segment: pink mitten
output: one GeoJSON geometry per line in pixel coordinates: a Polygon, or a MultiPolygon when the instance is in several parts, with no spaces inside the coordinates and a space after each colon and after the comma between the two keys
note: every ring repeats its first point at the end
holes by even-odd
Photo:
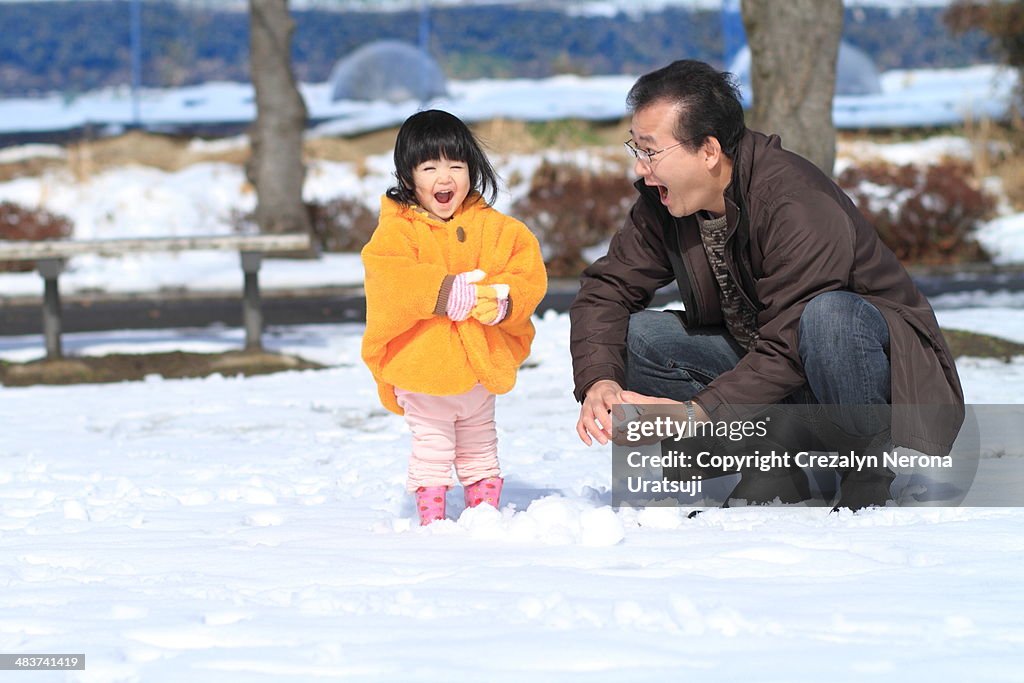
{"type": "Polygon", "coordinates": [[[476,288],[473,283],[478,282],[487,275],[481,270],[474,270],[456,275],[452,283],[447,302],[446,311],[447,315],[452,321],[459,322],[467,319],[476,303],[476,288]]]}

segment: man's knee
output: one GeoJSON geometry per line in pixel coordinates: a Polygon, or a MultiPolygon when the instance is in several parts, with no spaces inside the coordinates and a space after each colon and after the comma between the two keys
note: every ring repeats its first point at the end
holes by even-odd
{"type": "Polygon", "coordinates": [[[801,356],[805,358],[815,353],[833,354],[857,340],[866,331],[872,336],[884,338],[883,342],[887,343],[887,330],[884,319],[878,309],[857,294],[847,291],[825,292],[812,299],[805,307],[800,317],[799,330],[799,349],[801,356]]]}
{"type": "MultiPolygon", "coordinates": [[[[840,291],[820,295],[807,304],[800,318],[798,348],[805,375],[809,386],[820,403],[840,405],[872,405],[889,403],[891,370],[888,355],[889,337],[887,324],[879,309],[855,293],[840,291]]],[[[862,429],[849,427],[847,432],[860,434],[870,433],[862,429]]],[[[859,420],[843,418],[842,422],[851,424],[859,420]]]]}
{"type": "Polygon", "coordinates": [[[848,323],[854,316],[855,304],[854,299],[860,299],[856,295],[849,292],[827,292],[812,299],[805,307],[801,315],[799,328],[801,345],[805,342],[812,342],[828,344],[837,341],[844,327],[848,327],[848,323]]]}
{"type": "Polygon", "coordinates": [[[688,336],[679,319],[672,313],[645,310],[635,313],[630,317],[627,337],[626,388],[643,394],[684,400],[690,398],[704,386],[695,380],[684,366],[688,364],[686,360],[690,355],[688,347],[688,336]]]}
{"type": "Polygon", "coordinates": [[[663,354],[665,347],[677,345],[684,335],[681,323],[674,315],[666,312],[643,310],[630,315],[627,331],[627,347],[630,353],[639,356],[649,356],[653,351],[661,350],[663,354]]]}

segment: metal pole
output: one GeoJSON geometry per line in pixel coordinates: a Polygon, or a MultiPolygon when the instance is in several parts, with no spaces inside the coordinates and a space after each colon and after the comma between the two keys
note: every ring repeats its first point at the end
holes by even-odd
{"type": "Polygon", "coordinates": [[[246,333],[245,351],[262,351],[261,337],[263,325],[263,321],[258,281],[258,273],[262,259],[262,252],[242,251],[241,256],[242,267],[244,274],[243,309],[243,320],[246,333]]]}
{"type": "Polygon", "coordinates": [[[141,127],[141,110],[140,103],[142,46],[141,41],[141,0],[132,0],[131,5],[131,82],[132,104],[132,123],[135,128],[141,127]]]}
{"type": "Polygon", "coordinates": [[[426,0],[420,0],[420,11],[418,33],[418,41],[420,49],[425,53],[429,54],[430,46],[430,34],[429,11],[428,5],[426,0]]]}
{"type": "MultiPolygon", "coordinates": [[[[420,0],[420,11],[418,37],[419,49],[426,55],[430,55],[430,30],[429,11],[427,0],[420,0]]],[[[421,105],[426,105],[428,99],[427,95],[431,90],[430,84],[427,82],[428,76],[427,61],[425,59],[421,61],[419,78],[421,82],[421,105]]]]}
{"type": "Polygon", "coordinates": [[[37,268],[44,281],[43,326],[47,360],[58,360],[63,358],[61,340],[62,325],[61,316],[61,308],[58,284],[58,278],[64,268],[65,263],[64,259],[42,259],[37,262],[37,268]]]}

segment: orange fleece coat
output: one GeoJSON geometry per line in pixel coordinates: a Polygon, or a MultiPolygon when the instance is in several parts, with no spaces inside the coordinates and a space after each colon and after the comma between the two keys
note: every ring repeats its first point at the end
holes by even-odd
{"type": "Polygon", "coordinates": [[[372,237],[361,253],[365,271],[367,321],[362,343],[362,357],[376,380],[381,403],[392,412],[403,414],[395,398],[394,388],[434,395],[453,395],[469,391],[477,382],[495,394],[507,393],[514,385],[518,368],[527,356],[535,333],[530,317],[546,291],[547,278],[538,240],[523,223],[494,210],[474,191],[447,223],[433,218],[420,209],[382,197],[380,220],[372,237]],[[440,294],[446,277],[477,269],[483,270],[487,276],[477,284],[505,283],[511,288],[509,317],[492,327],[471,318],[455,323],[443,312],[448,293],[440,294]]]}

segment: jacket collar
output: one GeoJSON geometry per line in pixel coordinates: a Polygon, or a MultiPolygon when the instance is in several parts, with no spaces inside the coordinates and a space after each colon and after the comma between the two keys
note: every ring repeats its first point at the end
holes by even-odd
{"type": "Polygon", "coordinates": [[[434,227],[446,227],[458,219],[472,220],[473,216],[489,206],[477,190],[472,190],[461,206],[457,208],[451,219],[444,222],[433,217],[420,206],[413,204],[409,205],[403,204],[383,195],[381,199],[381,210],[382,216],[394,215],[403,216],[408,219],[415,218],[423,221],[434,227]]]}
{"type": "Polygon", "coordinates": [[[724,193],[726,213],[730,227],[736,226],[739,218],[746,213],[745,207],[751,178],[754,153],[755,134],[747,128],[741,138],[733,163],[732,178],[724,193]]]}
{"type": "Polygon", "coordinates": [[[734,162],[733,177],[730,185],[726,188],[725,195],[727,206],[731,202],[734,210],[741,207],[745,210],[745,206],[750,202],[754,173],[754,169],[759,159],[768,151],[781,149],[781,139],[776,135],[768,135],[747,129],[744,133],[737,148],[737,153],[734,162]]]}

